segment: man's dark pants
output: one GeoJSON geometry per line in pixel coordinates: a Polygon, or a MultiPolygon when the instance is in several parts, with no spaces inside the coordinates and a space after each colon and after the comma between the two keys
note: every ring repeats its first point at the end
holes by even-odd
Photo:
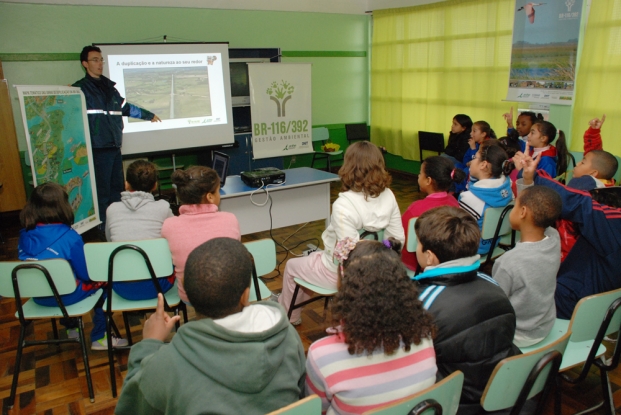
{"type": "Polygon", "coordinates": [[[109,148],[94,148],[92,152],[94,165],[100,218],[102,222],[102,229],[104,229],[106,218],[106,210],[109,205],[113,203],[121,200],[121,192],[124,191],[124,179],[121,149],[114,147],[109,148]]]}

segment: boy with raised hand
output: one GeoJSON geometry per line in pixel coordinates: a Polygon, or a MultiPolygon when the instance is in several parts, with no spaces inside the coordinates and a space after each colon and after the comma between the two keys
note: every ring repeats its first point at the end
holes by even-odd
{"type": "Polygon", "coordinates": [[[298,400],[304,385],[305,363],[304,350],[298,334],[288,321],[282,307],[275,302],[262,302],[250,305],[248,301],[252,266],[250,255],[241,242],[228,238],[215,238],[197,247],[189,256],[186,264],[184,284],[189,298],[197,313],[196,319],[183,325],[167,346],[163,342],[178,319],[169,317],[163,312],[163,299],[159,295],[157,311],[144,324],[142,341],[132,347],[129,358],[127,376],[115,413],[120,414],[264,414],[278,409],[298,400]]]}
{"type": "Polygon", "coordinates": [[[439,380],[458,370],[462,371],[465,377],[458,411],[460,415],[483,413],[480,403],[483,391],[496,364],[503,359],[520,353],[513,343],[516,322],[514,310],[506,295],[492,278],[477,271],[480,265],[478,252],[480,232],[477,222],[468,212],[455,207],[443,206],[426,211],[416,220],[415,229],[418,240],[416,255],[418,262],[425,271],[413,278],[419,285],[420,299],[425,307],[433,316],[437,329],[434,345],[439,380]]]}
{"type": "Polygon", "coordinates": [[[552,228],[560,214],[562,207],[561,198],[555,191],[543,186],[536,186],[525,189],[520,193],[512,210],[509,219],[512,229],[520,232],[521,238],[514,248],[504,254],[495,261],[491,275],[499,284],[509,299],[516,313],[516,330],[513,342],[518,347],[530,346],[544,339],[551,330],[556,318],[554,295],[556,284],[556,277],[560,264],[560,241],[558,232],[552,228]]]}
{"type": "Polygon", "coordinates": [[[557,318],[570,319],[577,302],[587,296],[621,288],[621,208],[621,201],[616,198],[617,187],[593,189],[590,193],[564,186],[551,178],[543,171],[536,172],[539,158],[518,152],[514,160],[523,166],[523,178],[517,182],[518,193],[528,186],[541,185],[552,189],[560,195],[562,202],[561,218],[575,223],[580,235],[575,244],[561,265],[557,277],[555,296],[557,318]]]}

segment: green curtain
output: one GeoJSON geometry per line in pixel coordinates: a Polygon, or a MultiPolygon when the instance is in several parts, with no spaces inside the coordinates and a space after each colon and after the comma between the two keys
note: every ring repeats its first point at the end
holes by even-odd
{"type": "Polygon", "coordinates": [[[577,75],[575,102],[573,112],[573,116],[571,150],[583,151],[583,133],[588,127],[588,121],[595,117],[601,118],[603,113],[607,116],[602,132],[605,150],[617,155],[621,155],[621,141],[619,133],[621,132],[621,0],[597,0],[592,2],[577,75]]]}
{"type": "Polygon", "coordinates": [[[506,134],[506,124],[502,116],[512,105],[517,111],[517,103],[501,101],[506,98],[512,45],[512,34],[515,0],[450,0],[443,2],[414,7],[374,11],[371,68],[371,138],[376,144],[385,146],[389,152],[411,160],[419,160],[418,131],[443,132],[447,140],[454,114],[465,113],[474,121],[484,120],[490,123],[499,137],[506,134]]]}

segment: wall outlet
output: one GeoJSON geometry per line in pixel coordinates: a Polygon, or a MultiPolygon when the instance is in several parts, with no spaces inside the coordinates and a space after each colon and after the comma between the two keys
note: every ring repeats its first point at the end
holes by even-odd
{"type": "Polygon", "coordinates": [[[290,163],[293,164],[297,163],[296,162],[296,156],[292,156],[291,159],[290,163]]]}

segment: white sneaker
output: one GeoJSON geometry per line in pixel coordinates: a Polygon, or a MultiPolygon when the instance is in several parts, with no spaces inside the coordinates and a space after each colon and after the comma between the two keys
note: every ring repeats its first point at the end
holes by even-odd
{"type": "Polygon", "coordinates": [[[69,339],[79,339],[80,335],[79,334],[79,328],[71,328],[66,330],[68,340],[69,339]]]}
{"type": "MultiPolygon", "coordinates": [[[[107,336],[105,335],[102,339],[92,342],[91,349],[95,351],[102,351],[108,349],[107,336]]],[[[118,338],[113,335],[112,338],[112,347],[114,348],[119,347],[123,347],[128,346],[128,341],[122,338],[118,338]]]]}

